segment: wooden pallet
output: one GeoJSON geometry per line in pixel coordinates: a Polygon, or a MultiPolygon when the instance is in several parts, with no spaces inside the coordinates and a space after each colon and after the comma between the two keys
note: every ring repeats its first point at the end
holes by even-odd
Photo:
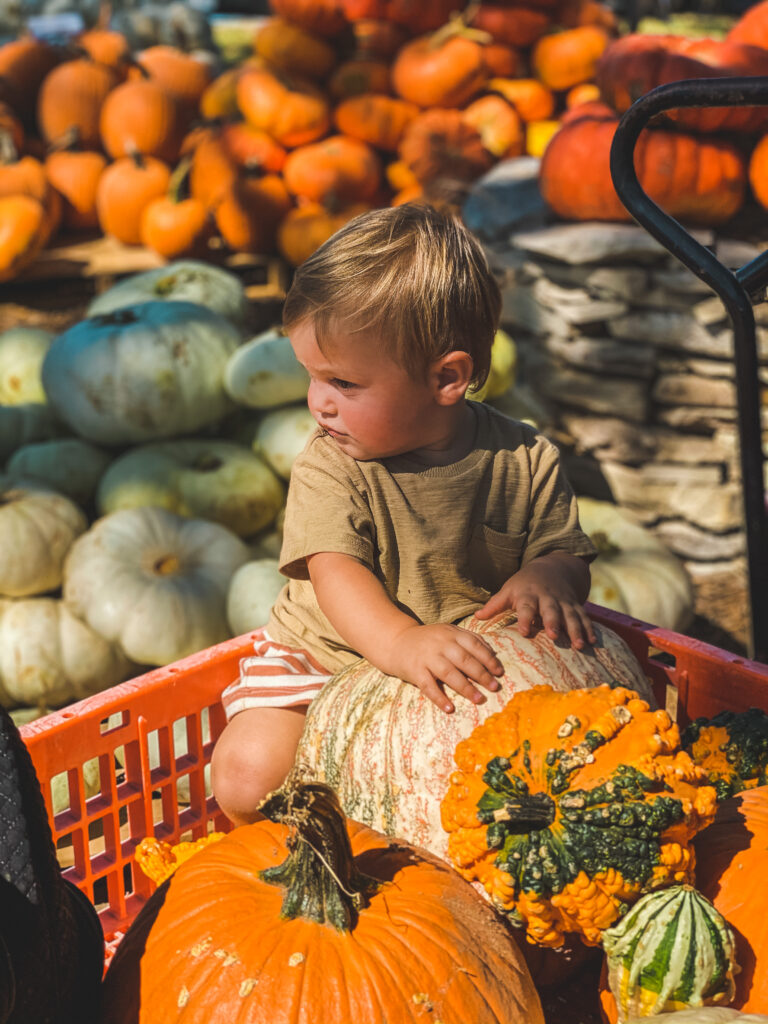
{"type": "MultiPolygon", "coordinates": [[[[42,251],[31,265],[0,290],[0,301],[20,286],[70,280],[91,280],[97,293],[112,285],[115,278],[164,266],[168,261],[146,247],[125,245],[111,237],[100,236],[87,238],[59,239],[57,244],[42,251]]],[[[248,299],[253,302],[283,301],[290,277],[288,266],[281,258],[270,255],[231,252],[212,246],[205,259],[234,273],[243,281],[248,299]]]]}

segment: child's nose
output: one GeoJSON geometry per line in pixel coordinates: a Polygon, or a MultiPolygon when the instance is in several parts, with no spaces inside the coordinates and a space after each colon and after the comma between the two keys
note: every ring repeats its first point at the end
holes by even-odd
{"type": "Polygon", "coordinates": [[[334,400],[332,388],[322,382],[316,381],[311,381],[308,394],[308,406],[313,415],[331,415],[334,411],[334,400]]]}

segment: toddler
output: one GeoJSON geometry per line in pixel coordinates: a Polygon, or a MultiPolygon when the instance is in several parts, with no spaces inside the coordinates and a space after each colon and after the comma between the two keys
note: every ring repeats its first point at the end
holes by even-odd
{"type": "Polygon", "coordinates": [[[484,702],[483,689],[497,690],[503,669],[486,639],[454,624],[469,614],[486,619],[513,609],[523,636],[540,627],[580,648],[596,639],[583,605],[589,591],[592,544],[579,527],[575,498],[560,468],[556,447],[533,429],[465,396],[468,388],[485,381],[500,313],[500,292],[479,244],[458,219],[423,205],[411,204],[366,213],[349,222],[298,268],[284,306],[284,323],[297,358],[311,376],[307,403],[319,426],[292,468],[279,567],[288,578],[251,657],[242,660],[240,676],[222,695],[228,722],[213,752],[212,785],[218,804],[236,825],[257,819],[259,801],[282,782],[292,766],[308,703],[332,674],[362,656],[385,673],[413,684],[447,713],[454,710],[453,698],[484,702]]]}

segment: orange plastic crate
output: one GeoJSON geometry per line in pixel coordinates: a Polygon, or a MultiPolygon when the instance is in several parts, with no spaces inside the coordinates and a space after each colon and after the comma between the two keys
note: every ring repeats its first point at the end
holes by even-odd
{"type": "MultiPolygon", "coordinates": [[[[133,862],[135,846],[149,834],[173,843],[231,827],[211,796],[205,773],[214,744],[226,721],[218,700],[224,687],[237,676],[239,659],[250,653],[254,634],[246,634],[119,685],[24,726],[20,731],[29,749],[43,792],[63,874],[81,888],[98,908],[107,943],[107,959],[154,887],[133,862]],[[51,782],[68,781],[69,808],[53,814],[51,782]],[[92,769],[98,763],[99,793],[85,797],[84,767],[92,769]],[[176,799],[180,787],[184,799],[176,799]]],[[[724,709],[741,710],[757,706],[768,712],[768,667],[683,636],[595,606],[587,606],[592,617],[613,629],[627,642],[651,680],[659,704],[676,711],[681,726],[696,716],[711,716],[724,709]]]]}

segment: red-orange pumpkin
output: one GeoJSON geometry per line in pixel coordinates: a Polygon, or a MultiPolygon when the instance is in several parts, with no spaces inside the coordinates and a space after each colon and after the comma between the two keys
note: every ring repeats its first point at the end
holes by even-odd
{"type": "Polygon", "coordinates": [[[736,938],[736,959],[742,970],[736,976],[736,997],[732,1005],[746,1012],[768,1014],[768,888],[765,881],[768,862],[768,787],[760,787],[742,792],[720,803],[714,822],[695,838],[697,887],[715,906],[733,928],[736,938]]]}
{"type": "Polygon", "coordinates": [[[187,120],[196,114],[202,96],[212,79],[212,65],[207,61],[168,45],[154,45],[140,52],[137,57],[139,67],[130,73],[135,76],[146,74],[176,101],[181,117],[187,120]]]}
{"type": "Polygon", "coordinates": [[[255,39],[255,49],[257,54],[272,66],[293,74],[316,80],[322,80],[328,76],[336,63],[336,52],[333,46],[327,41],[289,21],[278,17],[273,17],[266,20],[258,30],[255,39]]]}
{"type": "Polygon", "coordinates": [[[398,98],[385,95],[371,93],[349,98],[339,103],[334,112],[334,120],[339,130],[344,134],[386,151],[396,151],[407,127],[420,112],[420,108],[414,104],[398,98]]]}
{"type": "MultiPolygon", "coordinates": [[[[747,173],[744,157],[734,146],[715,140],[706,140],[679,132],[645,129],[635,149],[635,165],[640,183],[649,196],[671,215],[693,224],[712,225],[725,222],[737,212],[744,201],[747,173]]],[[[588,103],[570,110],[562,127],[552,138],[542,158],[539,181],[542,195],[555,212],[568,220],[630,220],[629,215],[614,190],[610,174],[609,154],[618,119],[610,109],[600,104],[588,103]]]]}
{"type": "Polygon", "coordinates": [[[151,200],[141,212],[140,237],[143,244],[168,259],[175,259],[184,255],[202,254],[210,234],[209,211],[201,201],[188,195],[188,179],[191,157],[182,160],[171,176],[166,194],[151,200]]]}
{"type": "Polygon", "coordinates": [[[107,161],[102,153],[94,151],[61,150],[50,153],[45,160],[45,168],[49,182],[63,198],[62,221],[65,226],[77,230],[98,227],[98,217],[96,207],[96,196],[99,178],[107,166],[107,161]]]}
{"type": "Polygon", "coordinates": [[[270,819],[239,828],[188,858],[150,900],[120,944],[104,981],[104,1024],[165,1024],[182,1018],[190,1024],[254,1024],[322,1019],[323,1024],[444,1021],[501,1024],[514,1020],[543,1024],[541,1007],[529,973],[511,936],[479,895],[441,860],[344,818],[333,790],[320,784],[305,784],[292,791],[275,793],[262,808],[270,819]]]}
{"type": "Polygon", "coordinates": [[[730,30],[727,37],[727,41],[742,43],[768,49],[768,0],[763,0],[748,9],[730,30]]]}
{"type": "Polygon", "coordinates": [[[46,211],[42,203],[30,196],[18,195],[0,196],[0,281],[5,281],[14,277],[33,260],[45,243],[47,236],[46,211]]]}
{"type": "Polygon", "coordinates": [[[277,15],[300,26],[309,32],[322,36],[332,37],[343,31],[347,24],[342,8],[341,0],[270,0],[270,8],[277,15]]]}
{"type": "Polygon", "coordinates": [[[231,188],[223,193],[215,207],[214,214],[216,225],[222,237],[229,247],[236,251],[267,253],[274,251],[276,244],[276,228],[291,208],[291,200],[283,178],[275,174],[267,174],[263,176],[239,177],[231,188]]]}
{"type": "Polygon", "coordinates": [[[525,147],[525,134],[522,119],[513,107],[503,97],[496,95],[486,95],[470,103],[463,111],[463,120],[479,132],[483,145],[493,156],[499,159],[521,155],[525,147]]]}
{"type": "Polygon", "coordinates": [[[522,48],[531,46],[549,30],[552,24],[551,13],[544,9],[542,5],[516,3],[506,4],[482,4],[478,6],[470,21],[474,27],[489,32],[495,41],[522,48]]]}
{"type": "Polygon", "coordinates": [[[61,59],[58,50],[48,43],[30,34],[26,34],[17,39],[6,43],[0,46],[0,79],[8,93],[2,99],[8,99],[27,127],[31,127],[34,119],[38,91],[43,80],[49,72],[61,59]]]}
{"type": "Polygon", "coordinates": [[[433,184],[439,180],[447,185],[465,184],[476,179],[493,165],[493,157],[485,147],[479,131],[465,121],[462,110],[436,108],[422,112],[408,125],[399,148],[400,157],[408,166],[422,185],[433,184]]]}
{"type": "MultiPolygon", "coordinates": [[[[673,35],[638,35],[627,35],[610,43],[595,68],[595,79],[604,100],[620,113],[624,112],[633,102],[656,86],[686,79],[714,78],[734,76],[768,75],[768,51],[734,41],[720,41],[712,39],[694,39],[673,35]]],[[[666,116],[681,127],[706,133],[723,130],[738,131],[755,131],[768,124],[768,109],[761,107],[715,107],[670,111],[666,116]]]]}
{"type": "Polygon", "coordinates": [[[277,230],[277,242],[279,251],[290,264],[297,266],[304,262],[316,249],[341,227],[354,217],[367,211],[371,208],[368,204],[360,203],[339,209],[328,209],[323,204],[309,202],[304,205],[290,210],[280,223],[277,230]]]}
{"type": "Polygon", "coordinates": [[[346,17],[351,23],[361,19],[377,19],[388,20],[404,27],[412,34],[429,32],[445,24],[457,8],[456,0],[341,0],[341,6],[346,17]]]}
{"type": "Polygon", "coordinates": [[[575,85],[588,81],[594,77],[597,62],[610,42],[610,37],[605,30],[595,25],[586,25],[542,37],[535,45],[531,54],[531,66],[535,74],[545,85],[556,91],[569,89],[575,85]]]}
{"type": "Polygon", "coordinates": [[[80,144],[86,148],[97,148],[100,144],[99,120],[102,106],[109,93],[120,81],[117,70],[86,57],[63,62],[50,71],[43,81],[38,96],[37,113],[39,129],[44,139],[49,143],[62,139],[69,133],[75,134],[80,144]]]}

